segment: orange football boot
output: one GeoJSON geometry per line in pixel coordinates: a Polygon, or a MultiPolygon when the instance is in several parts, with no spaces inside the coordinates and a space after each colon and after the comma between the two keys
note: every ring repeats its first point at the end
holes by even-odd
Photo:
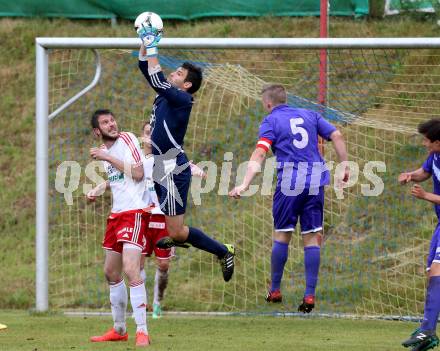
{"type": "Polygon", "coordinates": [[[136,347],[146,347],[150,345],[150,340],[149,335],[142,331],[138,331],[136,334],[136,347]]]}
{"type": "Polygon", "coordinates": [[[126,333],[123,335],[118,334],[115,330],[116,329],[112,328],[104,334],[100,336],[92,336],[90,339],[91,342],[98,342],[117,341],[127,341],[128,339],[128,334],[126,333]]]}

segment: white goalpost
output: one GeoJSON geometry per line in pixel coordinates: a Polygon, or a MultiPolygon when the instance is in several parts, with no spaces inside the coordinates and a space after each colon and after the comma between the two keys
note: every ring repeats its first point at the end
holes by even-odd
{"type": "MultiPolygon", "coordinates": [[[[264,112],[259,105],[260,88],[267,83],[282,83],[289,93],[289,104],[317,110],[341,129],[346,137],[351,161],[356,162],[360,180],[339,194],[330,188],[326,193],[325,246],[318,290],[321,312],[333,314],[417,316],[421,312],[424,290],[423,266],[434,219],[423,204],[415,206],[405,190],[395,185],[396,173],[423,162],[424,153],[416,136],[417,123],[440,113],[440,38],[164,38],[160,43],[160,61],[167,71],[187,60],[203,66],[205,80],[196,97],[185,146],[196,162],[215,161],[220,182],[213,191],[200,194],[202,206],[191,205],[188,215],[190,221],[200,223],[218,239],[234,241],[238,247],[237,270],[229,286],[215,280],[219,275],[217,263],[202,253],[191,251],[179,253],[174,265],[166,298],[173,309],[198,310],[272,312],[263,301],[267,280],[270,275],[271,195],[262,191],[238,205],[228,202],[224,192],[234,184],[237,166],[251,153],[264,112]],[[327,107],[318,104],[320,48],[332,53],[327,64],[328,80],[332,86],[327,107]],[[364,195],[372,179],[367,170],[370,160],[385,165],[385,171],[374,169],[385,186],[379,196],[364,195]]],[[[138,133],[141,121],[148,120],[152,96],[136,68],[139,43],[138,38],[36,38],[36,311],[46,311],[51,308],[99,310],[106,303],[102,293],[100,238],[103,234],[109,198],[89,208],[82,203],[82,189],[91,180],[81,172],[75,189],[69,190],[70,205],[66,204],[66,193],[60,195],[56,183],[68,189],[73,168],[66,168],[61,183],[55,174],[64,161],[73,162],[83,169],[86,165],[84,150],[93,141],[87,133],[89,116],[97,107],[112,106],[121,116],[124,127],[138,133]]],[[[292,311],[302,288],[302,252],[297,234],[292,242],[283,282],[289,302],[281,307],[282,311],[292,311]]],[[[326,160],[336,160],[328,146],[325,151],[326,160]]]]}

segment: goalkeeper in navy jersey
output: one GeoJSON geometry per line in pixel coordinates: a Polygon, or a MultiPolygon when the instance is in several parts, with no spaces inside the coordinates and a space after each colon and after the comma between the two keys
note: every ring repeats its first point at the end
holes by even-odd
{"type": "Polygon", "coordinates": [[[217,256],[220,261],[224,280],[229,281],[234,273],[234,258],[235,252],[233,245],[225,245],[213,239],[198,229],[184,225],[184,217],[191,178],[189,163],[183,148],[185,135],[189,121],[193,103],[192,95],[199,89],[202,81],[202,72],[200,68],[188,62],[184,63],[165,78],[158,60],[158,51],[157,46],[161,34],[155,32],[155,28],[149,27],[149,23],[144,23],[141,28],[137,30],[142,43],[139,53],[139,67],[149,84],[157,93],[153,106],[150,123],[152,128],[151,140],[155,159],[153,178],[160,205],[166,217],[166,226],[170,236],[161,239],[156,243],[157,247],[165,249],[175,246],[188,248],[188,244],[217,256]]]}

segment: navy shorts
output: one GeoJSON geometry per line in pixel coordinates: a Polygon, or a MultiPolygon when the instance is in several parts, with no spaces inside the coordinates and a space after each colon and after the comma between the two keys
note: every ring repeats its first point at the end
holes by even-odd
{"type": "Polygon", "coordinates": [[[176,159],[166,160],[158,160],[161,164],[156,166],[156,156],[155,159],[155,166],[153,172],[153,177],[155,185],[155,190],[157,194],[161,210],[168,216],[174,216],[184,214],[186,209],[188,195],[191,179],[191,172],[188,161],[185,155],[181,154],[176,159]]]}
{"type": "Polygon", "coordinates": [[[302,234],[308,234],[322,231],[323,227],[324,193],[324,186],[314,190],[318,192],[317,195],[309,195],[309,189],[305,189],[301,194],[294,196],[284,195],[280,187],[276,188],[273,199],[273,214],[275,231],[286,232],[295,230],[299,218],[302,234]]]}
{"type": "Polygon", "coordinates": [[[433,263],[440,263],[440,222],[435,229],[431,240],[429,254],[428,253],[427,264],[427,270],[429,271],[432,264],[433,263]]]}

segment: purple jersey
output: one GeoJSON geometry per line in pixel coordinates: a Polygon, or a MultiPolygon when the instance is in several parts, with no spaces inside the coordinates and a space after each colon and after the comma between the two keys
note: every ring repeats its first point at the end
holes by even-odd
{"type": "Polygon", "coordinates": [[[277,186],[284,188],[288,186],[292,189],[301,188],[315,188],[329,184],[330,180],[329,172],[321,155],[318,148],[318,135],[326,140],[330,140],[330,136],[337,128],[325,120],[319,113],[309,110],[291,107],[287,105],[279,105],[273,109],[271,113],[264,119],[260,126],[259,135],[259,140],[256,146],[268,150],[270,145],[277,161],[277,186]]]}
{"type": "MultiPolygon", "coordinates": [[[[439,195],[440,195],[440,153],[432,153],[427,159],[422,166],[424,170],[432,175],[433,182],[434,186],[434,194],[439,195]]],[[[435,205],[435,210],[438,218],[440,221],[440,205],[435,205]]]]}

